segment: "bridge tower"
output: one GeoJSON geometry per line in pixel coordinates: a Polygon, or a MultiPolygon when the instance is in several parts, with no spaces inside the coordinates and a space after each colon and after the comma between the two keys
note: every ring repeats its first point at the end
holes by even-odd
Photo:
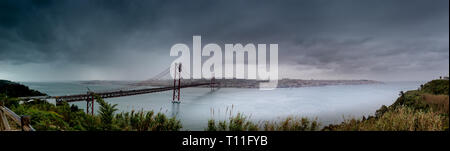
{"type": "Polygon", "coordinates": [[[180,103],[180,98],[181,82],[181,78],[182,64],[180,63],[175,63],[175,67],[174,70],[175,70],[174,74],[174,78],[173,93],[173,98],[172,103],[180,103]]]}
{"type": "Polygon", "coordinates": [[[94,99],[94,94],[95,93],[91,92],[86,93],[89,94],[86,97],[86,104],[87,102],[86,106],[87,104],[86,109],[86,114],[90,115],[88,114],[94,115],[94,103],[95,97],[94,99]]]}

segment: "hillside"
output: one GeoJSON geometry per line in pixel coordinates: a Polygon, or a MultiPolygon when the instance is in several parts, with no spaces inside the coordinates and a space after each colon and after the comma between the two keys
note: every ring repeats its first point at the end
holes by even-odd
{"type": "Polygon", "coordinates": [[[419,131],[423,131],[448,130],[449,126],[449,80],[444,80],[440,79],[438,80],[433,80],[423,85],[421,85],[419,89],[405,92],[401,91],[398,98],[392,105],[388,106],[383,105],[380,109],[376,111],[375,115],[367,118],[363,117],[362,119],[350,119],[338,125],[330,125],[324,128],[324,130],[396,130],[419,131]]]}
{"type": "Polygon", "coordinates": [[[9,97],[16,97],[35,96],[43,96],[47,94],[45,94],[35,90],[33,90],[24,85],[13,82],[6,80],[1,80],[0,78],[0,94],[4,95],[5,94],[9,97]]]}
{"type": "Polygon", "coordinates": [[[421,85],[421,86],[420,90],[425,93],[428,93],[436,95],[449,95],[449,81],[448,79],[446,80],[441,79],[437,80],[433,80],[429,82],[424,85],[421,85]]]}

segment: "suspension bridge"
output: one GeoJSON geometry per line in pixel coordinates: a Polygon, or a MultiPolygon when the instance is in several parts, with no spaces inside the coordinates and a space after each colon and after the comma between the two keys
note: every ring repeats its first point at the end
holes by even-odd
{"type": "MultiPolygon", "coordinates": [[[[125,88],[111,90],[101,91],[96,91],[96,92],[88,90],[88,92],[84,94],[79,94],[59,96],[48,96],[26,97],[22,97],[18,99],[24,100],[47,99],[55,99],[58,106],[64,102],[73,102],[86,101],[86,113],[93,115],[94,113],[94,102],[97,97],[102,98],[110,98],[121,97],[159,92],[168,91],[173,91],[172,99],[172,103],[180,103],[181,88],[186,88],[204,86],[209,86],[213,90],[216,84],[215,77],[211,78],[210,82],[192,83],[182,85],[181,81],[182,74],[188,74],[182,70],[182,64],[175,64],[173,80],[173,86],[169,86],[154,88],[144,88],[136,89],[138,83],[133,86],[125,88]]],[[[147,80],[141,82],[141,83],[146,81],[153,80],[159,80],[166,76],[170,73],[170,67],[169,67],[155,76],[147,80]]]]}

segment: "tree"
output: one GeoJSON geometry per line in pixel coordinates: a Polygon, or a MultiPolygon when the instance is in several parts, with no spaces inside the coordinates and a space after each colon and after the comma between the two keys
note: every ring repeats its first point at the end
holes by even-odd
{"type": "Polygon", "coordinates": [[[112,105],[112,104],[105,102],[101,97],[95,96],[96,100],[99,104],[100,106],[99,111],[99,115],[100,117],[103,130],[112,130],[113,128],[113,122],[114,112],[117,111],[117,107],[116,109],[117,104],[112,105]]]}

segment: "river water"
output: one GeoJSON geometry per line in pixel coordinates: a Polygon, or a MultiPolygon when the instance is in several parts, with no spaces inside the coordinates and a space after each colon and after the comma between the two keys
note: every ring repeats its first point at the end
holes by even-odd
{"type": "MultiPolygon", "coordinates": [[[[119,112],[123,111],[140,110],[148,111],[151,110],[163,112],[170,116],[175,116],[181,120],[184,130],[203,130],[207,125],[207,120],[213,118],[222,120],[230,117],[230,109],[233,116],[239,111],[250,117],[255,123],[264,120],[278,120],[284,117],[291,116],[316,118],[324,125],[341,122],[344,118],[373,115],[378,108],[382,105],[389,105],[393,103],[398,96],[399,91],[403,91],[415,89],[425,82],[387,82],[383,84],[357,85],[344,85],[313,87],[291,88],[280,88],[269,91],[263,91],[256,89],[232,88],[223,88],[213,91],[208,88],[186,88],[181,90],[181,104],[171,104],[172,95],[172,91],[161,92],[149,94],[106,99],[106,101],[118,105],[119,112]]],[[[48,94],[53,96],[73,94],[86,93],[88,87],[92,90],[104,90],[125,87],[124,85],[116,84],[83,84],[80,82],[20,82],[31,88],[48,94]]],[[[82,109],[86,108],[86,102],[76,102],[71,104],[77,105],[82,109]]],[[[98,108],[98,104],[95,104],[95,108],[98,108]]]]}

